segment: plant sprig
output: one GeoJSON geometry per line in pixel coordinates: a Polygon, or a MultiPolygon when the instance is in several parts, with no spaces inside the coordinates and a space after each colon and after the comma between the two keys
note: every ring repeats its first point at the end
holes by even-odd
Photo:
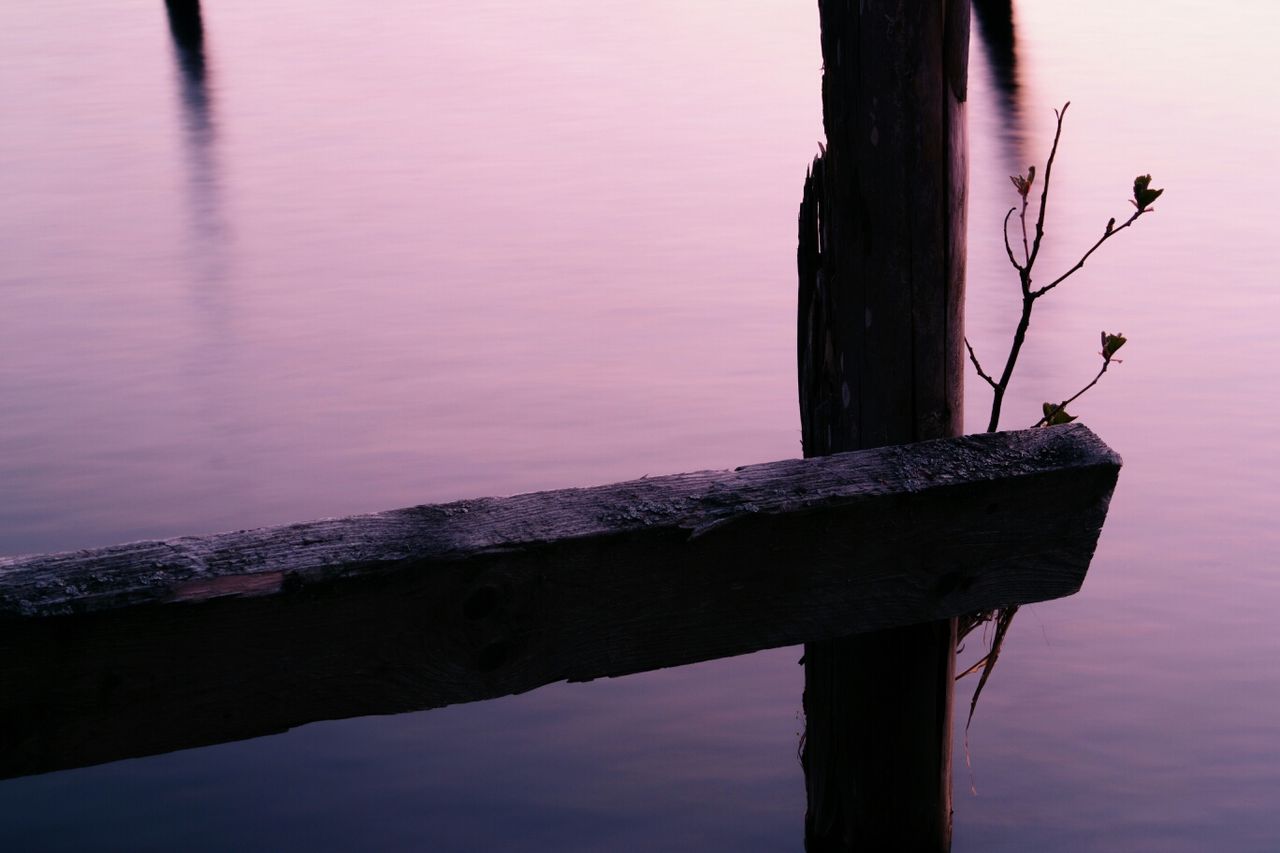
{"type": "MultiPolygon", "coordinates": [[[[998,379],[984,370],[971,343],[965,340],[970,360],[978,374],[994,391],[987,433],[998,429],[1003,401],[1028,332],[1035,303],[1080,270],[1101,246],[1155,209],[1151,206],[1161,195],[1164,189],[1152,189],[1150,174],[1135,177],[1131,203],[1136,210],[1119,226],[1114,217],[1107,222],[1101,236],[1084,252],[1076,263],[1044,286],[1034,287],[1033,271],[1043,242],[1052,170],[1057,154],[1068,102],[1059,110],[1055,110],[1056,126],[1053,142],[1045,167],[1037,214],[1032,235],[1028,233],[1028,206],[1036,175],[1035,165],[1029,166],[1026,174],[1009,177],[1022,202],[1008,209],[1003,222],[1003,236],[1007,257],[1019,276],[1022,301],[1021,315],[1002,371],[998,379]],[[1022,243],[1022,262],[1018,260],[1009,237],[1009,222],[1015,213],[1019,215],[1022,243]]],[[[980,671],[981,675],[971,700],[966,731],[966,751],[968,725],[972,720],[979,697],[997,661],[1018,605],[969,614],[959,625],[960,639],[986,622],[995,622],[989,652],[956,678],[980,671]]],[[[1102,364],[1096,375],[1075,394],[1058,403],[1043,403],[1042,416],[1033,426],[1064,424],[1076,419],[1067,412],[1067,407],[1096,385],[1114,362],[1120,363],[1114,356],[1128,340],[1122,335],[1102,331],[1101,337],[1102,364]]]]}
{"type": "Polygon", "coordinates": [[[1121,334],[1111,334],[1104,331],[1101,334],[1102,349],[1100,353],[1103,359],[1102,366],[1091,381],[1069,398],[1057,404],[1045,402],[1042,407],[1043,415],[1031,428],[1035,428],[1044,425],[1056,425],[1069,423],[1077,418],[1068,414],[1066,407],[1096,385],[1113,361],[1121,362],[1113,356],[1128,340],[1121,334]]]}
{"type": "MultiPolygon", "coordinates": [[[[993,401],[987,432],[994,432],[998,429],[1003,403],[1029,328],[1035,303],[1080,270],[1094,253],[1105,243],[1135,223],[1143,216],[1154,211],[1152,204],[1163,193],[1163,189],[1152,189],[1150,175],[1141,175],[1134,180],[1132,203],[1136,211],[1118,226],[1114,217],[1107,222],[1102,234],[1081,256],[1075,264],[1044,286],[1035,287],[1033,274],[1044,238],[1051,177],[1058,150],[1065,116],[1071,102],[1067,102],[1060,110],[1055,110],[1056,128],[1050,153],[1046,162],[1033,235],[1028,234],[1028,206],[1036,175],[1035,165],[1030,166],[1025,175],[1010,176],[1010,179],[1022,202],[1010,208],[1005,215],[1003,227],[1004,244],[1009,261],[1018,273],[1022,298],[1022,310],[1004,366],[998,379],[984,370],[972,344],[965,339],[969,357],[979,376],[993,389],[993,401]],[[1020,263],[1009,238],[1009,221],[1016,212],[1020,218],[1023,256],[1020,263]]],[[[1111,363],[1107,358],[1097,378],[1079,393],[1062,404],[1063,408],[1094,385],[1111,363]]]]}

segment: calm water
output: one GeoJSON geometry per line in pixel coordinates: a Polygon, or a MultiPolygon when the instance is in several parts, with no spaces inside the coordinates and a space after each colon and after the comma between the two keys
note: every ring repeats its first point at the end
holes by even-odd
{"type": "MultiPolygon", "coordinates": [[[[0,553],[48,551],[798,456],[793,362],[795,212],[803,171],[821,136],[816,8],[808,2],[501,3],[206,0],[203,56],[176,49],[160,0],[0,4],[0,553]]],[[[997,237],[1012,173],[1045,156],[1056,104],[1072,99],[1042,268],[1067,267],[1111,215],[1123,216],[1133,174],[1152,171],[1167,198],[1040,307],[1004,424],[1018,427],[1092,374],[1099,328],[1128,334],[1123,364],[1075,408],[1127,461],[1089,581],[1075,598],[1023,609],[971,733],[972,773],[956,764],[956,851],[1280,851],[1280,535],[1276,433],[1280,256],[1273,226],[1280,130],[1271,54],[1280,36],[1280,8],[1269,2],[1022,2],[1015,11],[1016,53],[975,38],[971,74],[970,337],[991,362],[1016,320],[1016,289],[997,237]]],[[[282,736],[0,783],[0,849],[799,850],[803,810],[797,649],[419,714],[315,724],[282,736]]],[[[987,400],[980,382],[970,381],[969,426],[981,429],[987,400]]]]}

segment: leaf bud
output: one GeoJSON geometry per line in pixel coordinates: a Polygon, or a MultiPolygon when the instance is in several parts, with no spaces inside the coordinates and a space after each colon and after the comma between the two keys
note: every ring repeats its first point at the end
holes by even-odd
{"type": "Polygon", "coordinates": [[[1076,417],[1068,414],[1065,408],[1065,404],[1056,404],[1045,402],[1043,406],[1044,419],[1047,426],[1051,426],[1065,424],[1076,420],[1076,417]]]}
{"type": "Polygon", "coordinates": [[[1151,174],[1137,176],[1134,181],[1133,191],[1134,197],[1132,202],[1139,212],[1144,212],[1163,193],[1164,189],[1151,189],[1150,184],[1152,179],[1151,174]]]}
{"type": "Polygon", "coordinates": [[[1115,354],[1128,340],[1121,333],[1111,334],[1104,331],[1101,333],[1102,349],[1102,355],[1106,360],[1110,361],[1115,354]]]}

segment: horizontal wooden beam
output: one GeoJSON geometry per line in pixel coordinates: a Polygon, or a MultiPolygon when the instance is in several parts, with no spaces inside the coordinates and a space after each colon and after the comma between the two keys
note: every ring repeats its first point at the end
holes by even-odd
{"type": "Polygon", "coordinates": [[[960,438],[586,488],[422,506],[365,516],[47,556],[0,558],[0,777],[48,771],[273,733],[311,721],[416,710],[519,693],[551,682],[621,675],[1069,595],[1084,581],[1121,461],[1085,426],[1071,426],[960,438]]]}

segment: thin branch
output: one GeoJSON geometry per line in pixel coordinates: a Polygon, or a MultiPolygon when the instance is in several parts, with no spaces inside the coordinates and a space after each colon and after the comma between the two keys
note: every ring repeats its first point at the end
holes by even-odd
{"type": "Polygon", "coordinates": [[[1066,400],[1054,407],[1032,426],[1032,428],[1039,427],[1047,423],[1060,412],[1089,390],[1094,387],[1106,372],[1114,359],[1105,355],[1102,367],[1093,379],[1078,392],[1066,400]]]}
{"type": "Polygon", "coordinates": [[[990,652],[979,659],[964,671],[954,677],[957,682],[979,670],[985,668],[990,660],[990,652]]]}
{"type": "Polygon", "coordinates": [[[1004,396],[1007,390],[1030,323],[1034,300],[1025,291],[1026,272],[1023,272],[1024,292],[1022,312],[1001,377],[993,389],[992,410],[986,432],[997,432],[1004,396]]]}
{"type": "Polygon", "coordinates": [[[963,651],[964,642],[968,634],[978,627],[990,621],[996,613],[996,609],[979,611],[959,617],[957,629],[957,653],[963,651]]]}
{"type": "Polygon", "coordinates": [[[1084,266],[1089,257],[1104,243],[1116,234],[1129,227],[1142,215],[1152,209],[1138,210],[1124,223],[1105,232],[1103,236],[1087,251],[1075,265],[1049,284],[1032,292],[1032,298],[1038,298],[1053,289],[1084,266]]]}
{"type": "Polygon", "coordinates": [[[1003,229],[1004,239],[1004,243],[1008,257],[1012,265],[1021,273],[1023,268],[1016,260],[1008,238],[1008,221],[1017,208],[1012,206],[1005,216],[1003,229]]]}
{"type": "Polygon", "coordinates": [[[987,382],[993,389],[997,387],[996,381],[984,371],[980,364],[973,347],[966,337],[964,341],[967,348],[971,360],[979,376],[987,382]]]}
{"type": "MultiPolygon", "coordinates": [[[[1069,101],[1059,110],[1055,110],[1056,126],[1051,149],[1046,163],[1033,240],[1028,244],[1026,217],[1029,193],[1035,172],[1033,165],[1024,176],[1010,176],[1022,200],[1020,216],[1025,262],[1017,262],[1008,235],[1008,222],[1018,207],[1011,207],[1005,216],[1002,233],[1007,256],[1019,275],[1022,294],[1021,314],[1001,376],[997,381],[982,369],[973,346],[965,339],[970,359],[979,375],[994,391],[987,432],[998,430],[1002,405],[1030,324],[1035,302],[1079,270],[1097,249],[1114,235],[1131,226],[1163,191],[1149,189],[1150,176],[1141,176],[1134,182],[1134,203],[1138,210],[1119,227],[1115,227],[1115,219],[1109,220],[1102,236],[1087,250],[1076,264],[1044,287],[1032,289],[1032,272],[1044,238],[1051,174],[1059,146],[1065,115],[1070,105],[1069,101]]],[[[958,644],[979,625],[994,621],[995,631],[988,652],[956,678],[961,678],[975,672],[982,673],[972,696],[964,734],[965,755],[968,762],[968,735],[979,698],[991,675],[1001,654],[1002,646],[1018,608],[1013,606],[970,614],[958,626],[958,644]]],[[[1103,331],[1103,365],[1093,379],[1078,392],[1057,406],[1046,404],[1048,411],[1034,426],[1039,426],[1051,421],[1068,406],[1096,385],[1109,368],[1115,353],[1125,342],[1122,335],[1108,335],[1103,331]]]]}
{"type": "Polygon", "coordinates": [[[1071,102],[1067,102],[1060,111],[1055,110],[1057,122],[1053,144],[1046,165],[1034,240],[1027,264],[1028,269],[1032,266],[1039,251],[1044,234],[1044,226],[1050,183],[1051,171],[1055,160],[1063,125],[1063,120],[1071,102]]]}
{"type": "MultiPolygon", "coordinates": [[[[1018,608],[1017,604],[1000,610],[995,619],[995,630],[990,650],[984,659],[988,662],[983,666],[981,675],[970,702],[970,707],[965,729],[966,741],[969,727],[972,721],[980,695],[988,680],[1001,651],[1003,642],[1018,608]]],[[[965,674],[975,669],[971,668],[965,674]]]]}
{"type": "MultiPolygon", "coordinates": [[[[1026,214],[1028,203],[1028,196],[1023,194],[1020,216],[1025,266],[1021,268],[1024,273],[1029,273],[1032,260],[1030,252],[1028,248],[1028,242],[1026,222],[1026,214]]],[[[1024,274],[1027,284],[1029,284],[1029,278],[1024,274]]]]}

